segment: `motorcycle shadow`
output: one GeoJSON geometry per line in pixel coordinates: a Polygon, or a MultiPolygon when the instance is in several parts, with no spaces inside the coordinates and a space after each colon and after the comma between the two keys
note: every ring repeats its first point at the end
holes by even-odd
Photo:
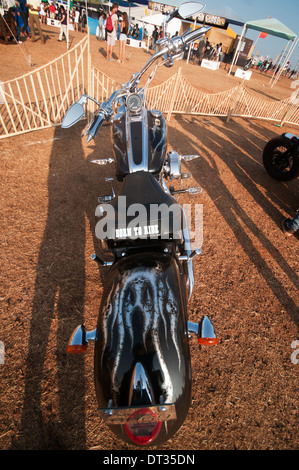
{"type": "MultiPolygon", "coordinates": [[[[30,333],[25,381],[25,389],[22,416],[18,439],[11,443],[11,449],[84,449],[86,444],[85,420],[86,416],[86,382],[84,360],[82,356],[73,356],[66,353],[67,344],[70,336],[76,326],[83,322],[86,308],[86,254],[91,255],[95,241],[90,233],[94,234],[96,200],[92,197],[100,191],[99,181],[90,165],[86,161],[81,137],[83,126],[82,121],[71,130],[56,128],[49,166],[48,181],[48,214],[39,253],[36,271],[35,288],[31,316],[30,333]],[[49,381],[51,386],[47,388],[49,381]]],[[[97,298],[101,277],[95,262],[91,280],[96,282],[97,298]]],[[[93,377],[90,383],[93,387],[93,377]]]]}

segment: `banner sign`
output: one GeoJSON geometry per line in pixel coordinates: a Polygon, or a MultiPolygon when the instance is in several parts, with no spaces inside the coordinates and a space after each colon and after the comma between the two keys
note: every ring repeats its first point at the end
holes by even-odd
{"type": "MultiPolygon", "coordinates": [[[[189,19],[195,21],[202,23],[219,27],[227,27],[227,22],[226,18],[211,14],[207,13],[200,12],[195,16],[189,19]]],[[[166,14],[170,13],[176,9],[176,7],[161,3],[150,1],[148,3],[148,8],[155,11],[166,14]]]]}

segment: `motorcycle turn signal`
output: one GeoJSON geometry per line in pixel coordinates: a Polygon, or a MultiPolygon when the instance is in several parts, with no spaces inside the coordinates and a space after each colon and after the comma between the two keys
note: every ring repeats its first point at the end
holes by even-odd
{"type": "Polygon", "coordinates": [[[192,333],[197,335],[197,340],[200,345],[216,345],[218,342],[213,325],[211,321],[207,316],[203,316],[199,323],[196,323],[188,321],[188,332],[190,337],[192,333]]]}
{"type": "Polygon", "coordinates": [[[69,341],[67,348],[67,353],[72,354],[79,354],[86,353],[89,339],[90,340],[94,340],[96,335],[96,329],[89,332],[87,332],[84,325],[79,325],[74,331],[69,341]]]}

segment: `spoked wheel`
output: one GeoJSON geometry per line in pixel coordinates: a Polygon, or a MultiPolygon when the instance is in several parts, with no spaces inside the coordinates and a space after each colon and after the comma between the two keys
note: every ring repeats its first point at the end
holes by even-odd
{"type": "Polygon", "coordinates": [[[285,181],[293,179],[297,177],[299,173],[299,163],[298,152],[296,148],[288,139],[283,136],[272,138],[265,146],[263,153],[263,161],[265,168],[271,177],[281,181],[285,181]]]}

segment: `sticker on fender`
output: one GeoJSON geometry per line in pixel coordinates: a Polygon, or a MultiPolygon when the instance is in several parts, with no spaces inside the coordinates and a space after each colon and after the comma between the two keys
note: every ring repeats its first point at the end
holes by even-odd
{"type": "Polygon", "coordinates": [[[159,235],[159,230],[158,225],[144,225],[146,226],[129,227],[117,229],[115,231],[115,238],[125,238],[136,237],[152,235],[159,235]]]}

